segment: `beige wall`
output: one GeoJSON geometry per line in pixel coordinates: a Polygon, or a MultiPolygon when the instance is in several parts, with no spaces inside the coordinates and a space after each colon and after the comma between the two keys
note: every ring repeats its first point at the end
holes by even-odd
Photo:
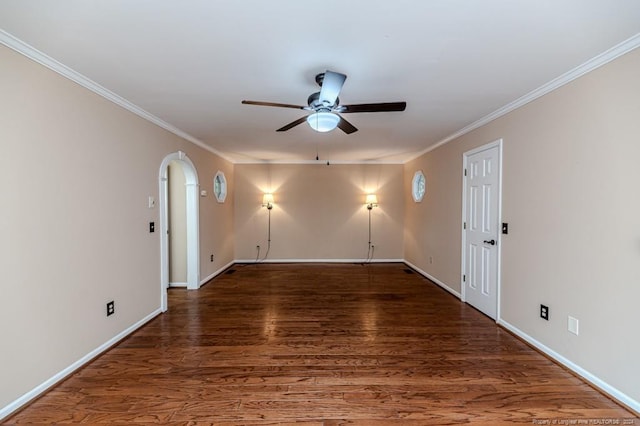
{"type": "Polygon", "coordinates": [[[159,208],[147,209],[147,196],[158,196],[158,171],[163,158],[178,150],[185,151],[197,168],[200,185],[209,195],[200,198],[200,277],[208,278],[234,259],[253,260],[257,243],[266,249],[267,213],[260,205],[265,190],[276,194],[272,220],[272,248],[268,259],[364,259],[367,254],[367,214],[363,199],[367,192],[377,192],[381,207],[373,210],[373,238],[376,259],[406,259],[455,290],[460,291],[462,152],[500,138],[504,140],[503,221],[510,222],[510,234],[502,238],[502,319],[635,399],[640,400],[637,379],[640,375],[637,302],[640,298],[640,201],[636,188],[640,173],[634,162],[640,155],[639,51],[633,52],[518,110],[402,166],[394,165],[234,165],[144,120],[10,50],[0,46],[0,174],[1,207],[0,212],[0,334],[3,348],[0,352],[0,408],[13,401],[160,308],[159,233],[148,233],[148,221],[159,223],[159,208]],[[422,203],[414,204],[409,195],[411,177],[420,168],[427,176],[427,193],[422,203]],[[219,169],[226,174],[229,189],[226,203],[217,203],[213,195],[213,176],[219,169]],[[580,319],[580,337],[566,332],[567,314],[580,319]],[[546,323],[537,317],[540,302],[551,306],[551,320],[546,323]],[[116,316],[105,318],[105,303],[116,301],[116,316]]]}
{"type": "Polygon", "coordinates": [[[234,208],[234,165],[215,155],[204,152],[206,154],[190,156],[198,171],[200,190],[207,190],[207,196],[199,198],[200,227],[199,231],[200,237],[199,243],[200,247],[200,274],[201,282],[211,277],[234,260],[235,248],[235,237],[233,232],[235,219],[234,208]],[[227,182],[227,196],[224,203],[218,203],[214,195],[214,176],[219,171],[224,172],[227,182]],[[210,260],[212,254],[215,261],[210,260]]]}
{"type": "Polygon", "coordinates": [[[285,165],[273,164],[268,165],[236,165],[235,211],[236,259],[251,260],[256,258],[256,244],[261,246],[261,258],[265,253],[267,245],[268,221],[267,210],[261,206],[263,192],[273,192],[275,200],[271,221],[271,248],[268,260],[326,259],[345,260],[361,260],[367,258],[368,244],[368,212],[364,204],[366,194],[372,192],[378,195],[379,207],[372,210],[372,242],[375,247],[374,259],[403,259],[403,165],[285,165]]]}
{"type": "Polygon", "coordinates": [[[501,316],[503,320],[635,400],[640,402],[640,365],[637,361],[640,345],[638,302],[640,298],[640,200],[638,189],[640,169],[635,163],[640,156],[640,48],[499,119],[406,164],[405,173],[405,191],[409,190],[413,171],[422,168],[427,178],[427,196],[423,204],[416,204],[409,198],[405,198],[405,258],[458,292],[460,287],[462,152],[498,139],[503,138],[503,221],[509,223],[510,232],[502,238],[502,279],[501,316]],[[567,315],[580,319],[580,336],[567,332],[567,315]],[[550,307],[550,321],[540,320],[537,310],[542,302],[550,307]],[[426,261],[430,255],[435,257],[432,266],[426,261]]]}
{"type": "MultiPolygon", "coordinates": [[[[160,232],[148,233],[148,223],[153,220],[159,230],[159,208],[148,209],[148,196],[159,198],[159,169],[164,157],[179,150],[185,151],[196,166],[202,187],[212,193],[213,177],[219,168],[225,172],[232,187],[233,165],[222,159],[148,122],[49,70],[0,45],[0,191],[2,198],[0,212],[0,340],[0,410],[157,310],[160,306],[160,232]],[[105,304],[115,300],[116,314],[107,319],[105,304]]],[[[201,278],[205,278],[233,260],[233,195],[225,204],[218,204],[211,195],[200,199],[201,278]],[[215,262],[208,261],[211,253],[217,254],[215,262]]]]}
{"type": "Polygon", "coordinates": [[[184,172],[180,163],[176,161],[171,161],[168,167],[168,197],[169,247],[169,284],[179,284],[186,287],[187,279],[187,223],[186,190],[186,180],[184,172]]]}

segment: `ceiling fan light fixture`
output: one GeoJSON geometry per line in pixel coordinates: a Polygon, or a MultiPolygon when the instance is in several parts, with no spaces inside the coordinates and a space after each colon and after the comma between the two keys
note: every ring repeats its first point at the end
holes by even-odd
{"type": "Polygon", "coordinates": [[[316,112],[307,116],[307,121],[310,127],[314,130],[318,132],[328,132],[335,129],[338,125],[340,121],[340,117],[336,114],[329,112],[316,112]]]}

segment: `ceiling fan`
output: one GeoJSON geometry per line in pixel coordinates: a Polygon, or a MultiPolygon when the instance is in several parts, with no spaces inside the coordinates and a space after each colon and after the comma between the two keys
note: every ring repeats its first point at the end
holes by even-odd
{"type": "Polygon", "coordinates": [[[313,112],[278,129],[278,132],[286,131],[306,121],[313,129],[319,132],[328,132],[338,127],[347,134],[355,133],[358,129],[342,117],[338,113],[386,112],[395,111],[404,111],[406,107],[406,102],[394,102],[344,105],[340,105],[338,96],[346,79],[346,75],[328,70],[315,76],[315,80],[322,89],[310,95],[307,100],[308,106],[303,106],[288,104],[269,102],[243,100],[242,104],[300,109],[313,112]]]}

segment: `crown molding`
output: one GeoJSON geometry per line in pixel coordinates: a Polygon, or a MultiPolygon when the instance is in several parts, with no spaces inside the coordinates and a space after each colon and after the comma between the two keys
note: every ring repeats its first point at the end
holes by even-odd
{"type": "MultiPolygon", "coordinates": [[[[200,140],[155,116],[54,59],[3,30],[0,29],[0,43],[65,77],[152,123],[199,147],[219,156],[233,164],[321,164],[327,161],[304,161],[246,161],[234,159],[206,144],[200,140]]],[[[330,161],[330,164],[405,164],[439,147],[495,120],[553,91],[635,49],[640,47],[640,32],[586,62],[478,120],[470,124],[403,161],[392,162],[378,161],[330,161]]]]}
{"type": "Polygon", "coordinates": [[[637,48],[640,47],[640,33],[638,33],[628,39],[616,45],[604,52],[536,89],[463,128],[421,151],[404,162],[405,164],[441,146],[489,123],[545,95],[600,67],[637,48]]]}
{"type": "Polygon", "coordinates": [[[323,159],[321,160],[236,160],[234,164],[243,165],[267,164],[280,165],[318,165],[322,166],[341,165],[403,165],[405,161],[384,161],[368,160],[356,161],[323,159]]]}
{"type": "Polygon", "coordinates": [[[1,29],[0,30],[0,43],[72,81],[125,109],[154,124],[197,146],[223,158],[229,162],[234,163],[234,161],[226,155],[185,132],[155,116],[132,103],[126,99],[107,89],[26,43],[1,29]]]}

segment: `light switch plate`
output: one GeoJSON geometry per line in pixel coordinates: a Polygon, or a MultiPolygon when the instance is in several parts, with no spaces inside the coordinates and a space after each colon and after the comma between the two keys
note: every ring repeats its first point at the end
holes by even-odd
{"type": "Polygon", "coordinates": [[[573,317],[569,316],[568,317],[568,331],[576,335],[579,335],[579,320],[573,317]]]}
{"type": "Polygon", "coordinates": [[[150,209],[155,208],[156,204],[156,202],[155,197],[151,196],[149,196],[148,199],[148,208],[150,209]]]}

